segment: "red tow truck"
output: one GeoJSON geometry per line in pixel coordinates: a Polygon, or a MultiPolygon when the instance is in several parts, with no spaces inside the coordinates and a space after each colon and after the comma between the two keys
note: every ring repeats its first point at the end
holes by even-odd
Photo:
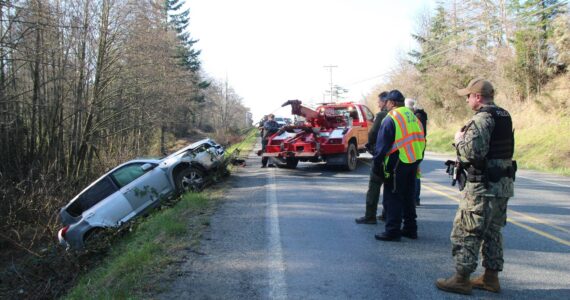
{"type": "Polygon", "coordinates": [[[374,115],[365,105],[351,102],[335,103],[323,103],[315,109],[304,106],[300,100],[289,100],[281,106],[291,105],[293,115],[302,116],[305,120],[302,124],[285,126],[276,133],[268,138],[268,143],[262,156],[273,158],[279,167],[296,168],[299,161],[318,162],[326,162],[327,166],[339,166],[346,170],[352,171],[356,168],[358,154],[366,151],[365,145],[368,141],[368,132],[373,123],[374,115]]]}

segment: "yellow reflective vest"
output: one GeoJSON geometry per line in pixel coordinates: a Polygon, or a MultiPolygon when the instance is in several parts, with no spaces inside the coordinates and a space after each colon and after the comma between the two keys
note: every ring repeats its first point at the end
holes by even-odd
{"type": "Polygon", "coordinates": [[[389,157],[394,152],[399,151],[399,160],[405,163],[413,163],[423,158],[426,143],[425,142],[425,137],[424,130],[421,123],[410,109],[406,107],[400,107],[389,112],[387,116],[391,117],[395,125],[395,139],[392,147],[385,159],[385,166],[387,166],[389,157]]]}

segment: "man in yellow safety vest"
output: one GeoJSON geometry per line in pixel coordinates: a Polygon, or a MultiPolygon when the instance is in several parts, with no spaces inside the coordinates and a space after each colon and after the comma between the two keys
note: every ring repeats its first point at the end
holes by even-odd
{"type": "Polygon", "coordinates": [[[425,148],[425,136],[423,128],[413,111],[404,106],[405,97],[399,90],[393,90],[388,93],[386,106],[390,111],[382,123],[377,138],[376,151],[374,157],[373,172],[385,178],[383,199],[386,212],[385,232],[374,235],[376,239],[384,241],[399,241],[402,236],[413,239],[417,239],[417,230],[415,202],[414,196],[416,175],[419,162],[423,159],[425,148]]]}

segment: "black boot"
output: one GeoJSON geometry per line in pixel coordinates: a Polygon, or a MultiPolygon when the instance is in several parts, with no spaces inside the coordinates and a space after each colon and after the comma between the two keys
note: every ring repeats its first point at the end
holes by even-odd
{"type": "Polygon", "coordinates": [[[383,233],[374,235],[377,240],[386,241],[400,241],[401,239],[401,237],[397,236],[391,236],[385,233],[385,232],[383,233]]]}
{"type": "Polygon", "coordinates": [[[355,221],[358,224],[377,224],[377,222],[376,218],[372,217],[371,218],[369,217],[363,216],[365,217],[356,218],[355,221]]]}

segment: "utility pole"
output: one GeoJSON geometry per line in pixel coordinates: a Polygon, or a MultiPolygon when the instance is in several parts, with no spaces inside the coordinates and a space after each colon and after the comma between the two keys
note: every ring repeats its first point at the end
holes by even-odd
{"type": "Polygon", "coordinates": [[[229,119],[228,106],[228,75],[226,71],[225,89],[224,102],[222,105],[223,110],[222,125],[223,123],[222,127],[224,131],[223,134],[226,134],[227,132],[227,128],[228,124],[227,119],[229,119]],[[224,107],[225,105],[225,109],[224,107]]]}
{"type": "Polygon", "coordinates": [[[332,73],[332,69],[337,67],[339,66],[333,65],[327,65],[329,66],[324,66],[324,68],[329,68],[330,76],[330,101],[332,104],[333,100],[333,84],[332,73]]]}

